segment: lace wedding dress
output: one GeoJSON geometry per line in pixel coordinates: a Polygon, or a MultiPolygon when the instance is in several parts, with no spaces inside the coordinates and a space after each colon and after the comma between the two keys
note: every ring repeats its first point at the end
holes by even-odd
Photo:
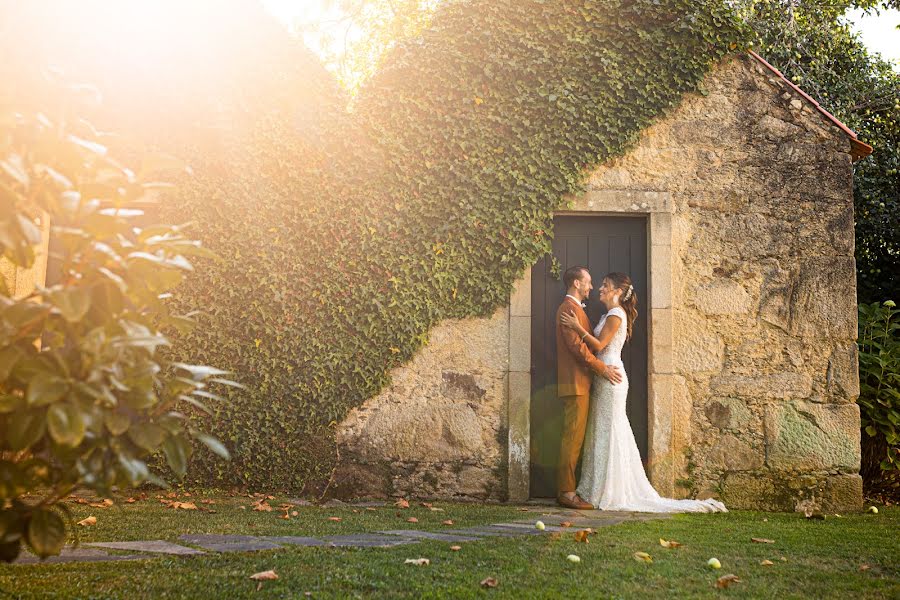
{"type": "Polygon", "coordinates": [[[646,476],[631,426],[626,414],[626,399],[629,385],[621,358],[621,352],[626,340],[627,330],[626,314],[621,307],[613,307],[600,321],[593,333],[597,338],[608,316],[615,315],[622,320],[610,343],[596,356],[606,364],[619,367],[623,373],[623,381],[615,385],[604,378],[595,375],[592,386],[590,411],[585,437],[581,479],[577,489],[579,496],[599,509],[644,512],[727,512],[725,505],[716,500],[682,500],[662,498],[651,485],[646,476]]]}

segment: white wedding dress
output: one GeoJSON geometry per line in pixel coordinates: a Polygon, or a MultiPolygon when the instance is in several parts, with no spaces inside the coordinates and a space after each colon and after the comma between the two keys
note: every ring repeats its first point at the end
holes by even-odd
{"type": "Polygon", "coordinates": [[[577,488],[577,495],[601,510],[631,511],[661,513],[690,512],[727,512],[725,505],[716,500],[682,500],[662,498],[651,485],[646,476],[631,426],[626,413],[626,400],[629,384],[621,358],[621,352],[627,337],[627,325],[625,311],[620,307],[613,307],[600,321],[594,331],[594,336],[598,338],[608,316],[616,315],[622,320],[610,343],[596,356],[607,365],[620,367],[623,374],[623,382],[614,385],[606,379],[598,376],[594,377],[591,394],[590,411],[585,435],[581,479],[577,488]]]}

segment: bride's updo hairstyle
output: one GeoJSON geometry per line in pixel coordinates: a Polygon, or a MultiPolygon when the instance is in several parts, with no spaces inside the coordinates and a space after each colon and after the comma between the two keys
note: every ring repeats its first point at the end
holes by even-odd
{"type": "Polygon", "coordinates": [[[630,339],[632,335],[633,324],[637,316],[637,296],[633,286],[631,278],[627,274],[619,272],[614,272],[606,275],[604,279],[608,280],[614,289],[621,290],[622,293],[619,300],[622,307],[625,310],[627,318],[627,338],[630,339]]]}

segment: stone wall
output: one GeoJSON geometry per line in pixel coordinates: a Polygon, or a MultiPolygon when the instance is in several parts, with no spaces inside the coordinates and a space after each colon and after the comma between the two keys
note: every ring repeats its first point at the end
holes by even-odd
{"type": "Polygon", "coordinates": [[[672,291],[675,384],[672,415],[673,449],[681,495],[720,496],[732,507],[791,510],[818,505],[828,510],[857,508],[861,505],[858,392],[852,174],[849,138],[758,61],[748,57],[722,65],[705,80],[705,95],[690,96],[671,116],[645,131],[637,149],[591,174],[589,188],[667,191],[671,194],[673,254],[672,291]]]}
{"type": "MultiPolygon", "coordinates": [[[[705,80],[703,94],[688,96],[677,109],[644,132],[638,144],[625,156],[588,174],[588,193],[571,204],[575,211],[607,211],[585,197],[624,198],[661,192],[672,201],[666,208],[666,240],[650,239],[656,253],[672,252],[652,267],[650,288],[672,296],[664,312],[667,330],[650,318],[652,364],[666,357],[665,384],[651,394],[651,427],[656,422],[656,456],[665,456],[666,465],[649,465],[659,491],[683,496],[720,497],[734,508],[847,510],[861,506],[858,392],[852,178],[849,138],[755,59],[743,57],[721,64],[705,80]],[[672,396],[654,407],[653,394],[672,396]],[[659,332],[671,330],[671,343],[659,332]]],[[[355,411],[338,427],[344,463],[335,482],[348,495],[407,495],[504,499],[507,494],[507,379],[509,371],[509,310],[501,310],[490,319],[447,322],[433,331],[431,343],[411,362],[393,372],[393,385],[355,411]]],[[[636,204],[613,209],[640,214],[648,209],[636,204]]]]}

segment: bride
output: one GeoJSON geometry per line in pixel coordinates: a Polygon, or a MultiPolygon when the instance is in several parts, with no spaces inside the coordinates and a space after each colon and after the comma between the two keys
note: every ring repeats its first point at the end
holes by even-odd
{"type": "MultiPolygon", "coordinates": [[[[581,480],[577,488],[578,495],[599,509],[646,512],[727,512],[725,505],[716,500],[679,500],[660,497],[647,479],[626,411],[628,380],[626,372],[621,383],[613,384],[601,377],[594,376],[591,392],[591,403],[585,438],[581,480]]],[[[610,273],[603,279],[598,298],[609,309],[591,334],[581,326],[572,314],[564,314],[561,318],[563,324],[577,331],[588,346],[604,364],[618,366],[624,371],[621,354],[624,344],[631,336],[633,323],[637,315],[637,298],[630,278],[624,273],[610,273]]]]}

